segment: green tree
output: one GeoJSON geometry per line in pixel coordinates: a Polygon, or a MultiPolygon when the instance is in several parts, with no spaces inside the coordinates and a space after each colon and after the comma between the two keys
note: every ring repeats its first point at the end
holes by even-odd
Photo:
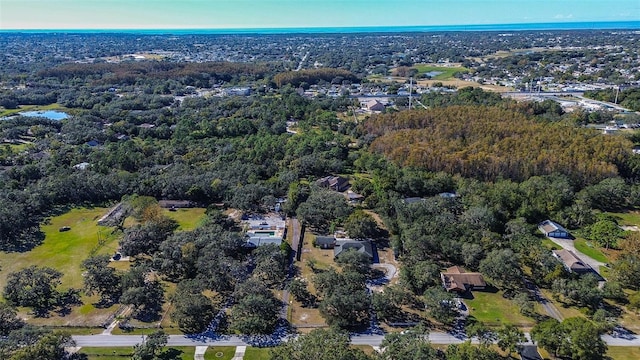
{"type": "Polygon", "coordinates": [[[17,272],[11,273],[7,276],[7,283],[4,289],[3,294],[6,299],[12,303],[19,306],[24,306],[33,308],[36,313],[42,315],[46,314],[52,307],[58,304],[59,293],[55,288],[62,283],[60,280],[63,274],[54,269],[46,267],[40,267],[33,265],[17,272]]]}
{"type": "Polygon", "coordinates": [[[492,283],[498,287],[506,289],[514,289],[519,287],[522,283],[522,271],[517,257],[511,249],[502,249],[500,250],[494,250],[487,254],[487,257],[481,261],[479,269],[492,283]]]}
{"type": "Polygon", "coordinates": [[[608,219],[602,219],[589,226],[584,230],[586,238],[595,242],[607,249],[611,247],[617,247],[618,240],[622,238],[623,231],[614,220],[608,219]]]}
{"type": "Polygon", "coordinates": [[[150,319],[157,318],[164,302],[164,289],[162,284],[145,266],[137,266],[130,269],[127,273],[123,275],[122,282],[123,293],[120,298],[120,303],[134,306],[134,316],[141,319],[150,319]]]}
{"type": "Polygon", "coordinates": [[[377,238],[379,234],[380,230],[374,218],[369,214],[361,210],[358,210],[349,215],[344,224],[344,227],[349,236],[354,239],[360,240],[377,238]]]}
{"type": "Polygon", "coordinates": [[[448,346],[445,354],[447,360],[493,360],[501,358],[501,355],[497,352],[486,346],[479,346],[472,345],[470,341],[465,342],[460,344],[453,344],[448,346]]]}
{"type": "Polygon", "coordinates": [[[602,302],[603,296],[603,292],[598,286],[598,280],[594,275],[586,274],[577,279],[557,279],[552,284],[552,291],[556,294],[562,296],[565,302],[566,302],[580,306],[588,307],[593,310],[597,309],[602,302]]]}
{"type": "Polygon", "coordinates": [[[383,360],[434,360],[438,359],[437,351],[431,345],[425,336],[427,334],[421,334],[410,332],[405,334],[395,333],[386,334],[380,346],[384,349],[377,358],[383,360]]]}
{"type": "Polygon", "coordinates": [[[152,217],[147,221],[142,224],[136,225],[126,230],[124,236],[120,242],[120,246],[124,254],[132,256],[143,254],[152,255],[158,251],[160,244],[168,238],[179,225],[175,220],[163,215],[152,217]]]}
{"type": "Polygon", "coordinates": [[[273,293],[269,290],[260,282],[256,280],[249,280],[238,286],[234,294],[236,302],[231,309],[230,318],[230,327],[238,331],[243,334],[269,334],[275,329],[279,316],[281,306],[281,302],[274,297],[273,293]]]}
{"type": "Polygon", "coordinates": [[[476,321],[470,321],[468,320],[466,328],[466,332],[469,338],[477,338],[481,346],[488,346],[494,343],[497,338],[496,333],[492,331],[483,323],[474,319],[472,319],[476,321]]]}
{"type": "Polygon", "coordinates": [[[640,289],[640,255],[632,253],[620,255],[617,260],[613,262],[612,267],[613,278],[624,287],[632,289],[640,289]]]}
{"type": "Polygon", "coordinates": [[[261,246],[254,250],[252,254],[255,256],[256,262],[256,266],[252,274],[255,277],[260,279],[264,283],[269,286],[280,285],[286,276],[288,260],[289,262],[288,252],[284,251],[277,246],[269,244],[271,245],[261,246]]]}
{"type": "Polygon", "coordinates": [[[453,295],[447,292],[440,286],[435,286],[426,290],[423,295],[426,308],[429,315],[439,322],[445,324],[452,324],[455,319],[459,314],[453,295]]]}
{"type": "Polygon", "coordinates": [[[41,360],[54,360],[67,359],[69,355],[64,348],[76,346],[73,340],[69,334],[56,331],[51,333],[46,334],[41,337],[33,344],[19,349],[11,356],[10,360],[32,360],[36,359],[41,360]]]}
{"type": "Polygon", "coordinates": [[[8,336],[10,332],[21,328],[25,325],[24,321],[20,318],[17,315],[16,309],[8,304],[0,301],[0,337],[8,336]]]}
{"type": "Polygon", "coordinates": [[[308,291],[307,283],[303,280],[299,278],[295,278],[290,282],[289,287],[289,292],[294,296],[295,300],[301,303],[304,307],[308,306],[312,306],[315,302],[315,297],[308,291]]]}
{"type": "Polygon", "coordinates": [[[202,294],[184,290],[177,291],[173,298],[173,310],[170,315],[172,320],[177,323],[180,328],[184,333],[191,334],[199,333],[205,330],[207,326],[211,323],[217,311],[214,307],[211,300],[202,294]]]}
{"type": "Polygon", "coordinates": [[[566,356],[576,360],[591,360],[602,359],[606,352],[607,346],[601,338],[598,327],[589,320],[582,318],[569,318],[562,321],[562,326],[565,331],[567,341],[563,343],[559,353],[562,356],[566,356]]]}
{"type": "Polygon", "coordinates": [[[340,332],[333,330],[315,329],[308,334],[299,336],[276,347],[271,350],[270,360],[308,360],[312,359],[317,360],[364,360],[371,359],[360,350],[350,347],[350,341],[347,333],[340,332]]]}
{"type": "Polygon", "coordinates": [[[605,342],[601,338],[599,328],[592,322],[584,318],[567,318],[561,323],[553,319],[546,320],[533,327],[531,331],[531,338],[540,346],[551,353],[556,357],[564,357],[579,360],[591,360],[602,359],[607,349],[605,342]]]}
{"type": "Polygon", "coordinates": [[[306,201],[300,204],[297,211],[297,215],[301,222],[314,228],[321,232],[328,232],[329,226],[332,222],[340,222],[347,218],[353,209],[347,202],[344,196],[338,193],[324,189],[314,188],[306,201]]]}
{"type": "Polygon", "coordinates": [[[83,278],[85,293],[89,295],[96,293],[101,296],[100,304],[107,305],[117,302],[121,293],[121,280],[120,276],[115,269],[109,266],[110,260],[109,255],[98,255],[85,259],[82,264],[82,268],[85,270],[83,278]]]}
{"type": "Polygon", "coordinates": [[[357,251],[354,249],[350,249],[343,252],[336,258],[336,262],[342,266],[345,271],[350,271],[357,272],[363,274],[367,274],[370,268],[371,260],[367,254],[357,251]]]}
{"type": "Polygon", "coordinates": [[[566,340],[565,335],[565,331],[561,323],[554,319],[548,319],[537,324],[533,327],[530,333],[532,340],[536,342],[541,347],[554,355],[554,357],[557,357],[561,348],[563,348],[566,340]]]}
{"type": "Polygon", "coordinates": [[[134,347],[134,353],[131,360],[152,360],[161,359],[161,354],[163,349],[166,345],[168,340],[168,336],[161,329],[147,336],[144,342],[140,344],[136,344],[134,347]]]}
{"type": "Polygon", "coordinates": [[[497,343],[498,347],[504,351],[507,351],[507,355],[510,356],[511,353],[518,351],[521,347],[520,343],[525,342],[526,338],[523,332],[518,328],[514,325],[509,324],[505,325],[496,332],[497,336],[497,343]]]}

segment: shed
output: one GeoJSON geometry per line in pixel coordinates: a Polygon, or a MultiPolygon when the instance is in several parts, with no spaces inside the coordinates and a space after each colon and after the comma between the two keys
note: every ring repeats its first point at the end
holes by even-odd
{"type": "Polygon", "coordinates": [[[322,249],[332,249],[336,246],[336,241],[335,237],[331,236],[317,236],[315,240],[315,245],[321,248],[322,249]]]}

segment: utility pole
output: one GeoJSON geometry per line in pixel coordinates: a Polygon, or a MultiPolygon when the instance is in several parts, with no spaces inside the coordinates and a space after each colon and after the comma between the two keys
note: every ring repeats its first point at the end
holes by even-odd
{"type": "Polygon", "coordinates": [[[615,98],[614,104],[618,105],[617,104],[618,98],[620,89],[620,85],[618,85],[615,98]]]}
{"type": "Polygon", "coordinates": [[[409,109],[413,108],[412,107],[412,83],[413,77],[410,77],[410,81],[409,96],[409,109]]]}

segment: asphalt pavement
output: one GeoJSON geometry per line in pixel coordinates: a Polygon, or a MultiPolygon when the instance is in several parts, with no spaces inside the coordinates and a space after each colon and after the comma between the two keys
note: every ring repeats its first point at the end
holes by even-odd
{"type": "MultiPolygon", "coordinates": [[[[130,347],[140,343],[146,338],[146,336],[134,335],[75,335],[73,337],[78,347],[130,347]]],[[[236,336],[224,336],[217,338],[196,338],[180,335],[170,335],[168,341],[168,346],[252,346],[240,337],[236,336]]],[[[603,335],[602,338],[609,346],[627,346],[640,347],[640,338],[633,334],[627,334],[620,336],[603,335]]],[[[470,339],[457,337],[451,334],[440,332],[433,332],[429,334],[429,341],[434,344],[457,344],[470,339]]],[[[361,345],[380,346],[384,335],[353,335],[350,342],[355,345],[361,345]]],[[[525,336],[529,339],[529,334],[525,332],[525,336]]],[[[531,341],[524,344],[531,345],[531,341]]],[[[474,339],[472,342],[477,343],[474,339]]]]}

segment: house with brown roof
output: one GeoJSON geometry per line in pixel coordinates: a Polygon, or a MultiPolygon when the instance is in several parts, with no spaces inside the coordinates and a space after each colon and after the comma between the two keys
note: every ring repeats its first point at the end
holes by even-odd
{"type": "Polygon", "coordinates": [[[370,99],[361,103],[362,107],[367,110],[373,112],[380,112],[385,110],[385,105],[377,99],[370,99]]]}
{"type": "Polygon", "coordinates": [[[486,288],[486,283],[481,273],[473,272],[467,272],[462,268],[458,266],[449,267],[445,272],[441,272],[441,278],[444,288],[448,291],[454,291],[460,293],[472,290],[482,290],[486,288]]]}
{"type": "Polygon", "coordinates": [[[569,250],[564,249],[560,250],[553,250],[552,253],[554,257],[560,261],[569,272],[580,273],[584,273],[591,272],[592,268],[587,264],[582,261],[575,253],[569,250]]]}
{"type": "Polygon", "coordinates": [[[316,183],[319,186],[329,188],[333,190],[338,192],[342,192],[348,189],[350,185],[348,179],[338,176],[327,176],[317,180],[316,183]]]}

